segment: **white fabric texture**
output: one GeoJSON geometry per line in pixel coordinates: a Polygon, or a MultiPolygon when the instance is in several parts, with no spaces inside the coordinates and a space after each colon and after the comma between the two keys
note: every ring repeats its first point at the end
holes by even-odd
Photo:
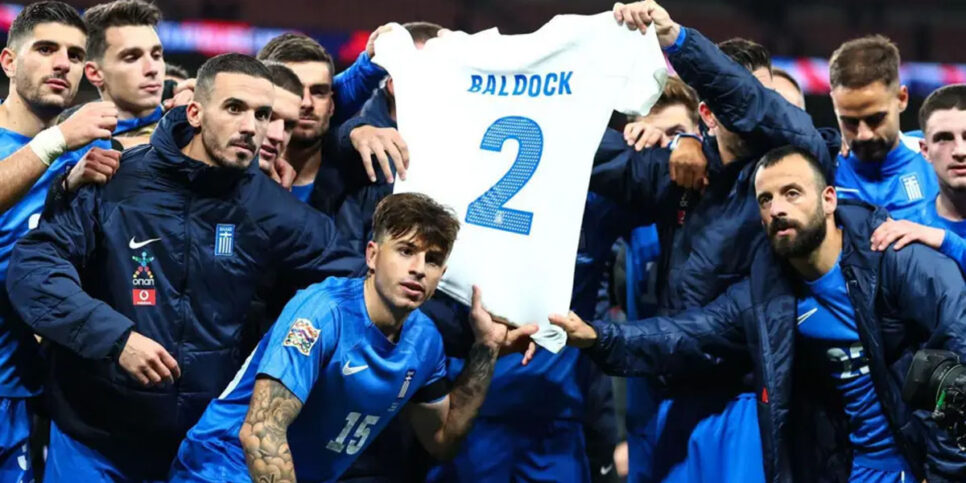
{"type": "Polygon", "coordinates": [[[486,309],[516,324],[538,323],[542,328],[534,338],[540,345],[556,353],[566,343],[564,332],[547,321],[549,313],[566,314],[570,304],[578,240],[593,158],[613,110],[645,115],[660,95],[668,70],[652,28],[646,36],[618,25],[610,12],[591,16],[559,15],[533,34],[501,35],[495,28],[473,35],[454,31],[429,41],[419,50],[406,30],[398,25],[377,38],[375,62],[385,67],[393,78],[399,131],[409,148],[411,162],[406,181],[396,180],[394,192],[423,192],[455,211],[462,227],[439,289],[469,304],[474,283],[481,288],[486,309]]]}

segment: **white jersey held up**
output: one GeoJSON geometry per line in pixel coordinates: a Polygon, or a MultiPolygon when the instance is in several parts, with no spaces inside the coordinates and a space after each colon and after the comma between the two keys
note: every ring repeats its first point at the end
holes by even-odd
{"type": "Polygon", "coordinates": [[[547,321],[549,313],[566,313],[570,303],[579,233],[593,158],[613,110],[634,114],[646,114],[660,95],[668,71],[652,28],[646,36],[618,25],[610,12],[592,16],[564,15],[555,17],[538,31],[524,35],[501,35],[494,29],[472,35],[455,32],[429,41],[421,51],[416,49],[408,32],[398,25],[377,39],[375,61],[386,68],[393,78],[399,131],[408,144],[412,162],[405,182],[396,180],[395,192],[422,192],[453,209],[463,224],[440,289],[469,304],[472,284],[480,285],[488,311],[517,323],[539,323],[542,329],[533,339],[555,353],[565,345],[565,333],[547,321]]]}

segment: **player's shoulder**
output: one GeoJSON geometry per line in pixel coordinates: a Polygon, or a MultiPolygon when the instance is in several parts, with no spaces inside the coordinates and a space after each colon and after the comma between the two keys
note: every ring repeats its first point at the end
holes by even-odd
{"type": "Polygon", "coordinates": [[[905,152],[912,156],[922,158],[920,142],[923,138],[921,131],[913,131],[915,132],[904,133],[900,133],[899,136],[900,145],[905,152]]]}
{"type": "Polygon", "coordinates": [[[442,336],[433,321],[424,313],[420,309],[415,309],[406,322],[407,326],[403,332],[407,343],[412,345],[417,349],[418,353],[425,355],[430,355],[443,350],[443,343],[442,336]]]}
{"type": "Polygon", "coordinates": [[[313,284],[297,292],[290,304],[299,307],[301,313],[316,319],[330,318],[337,313],[352,308],[352,304],[357,304],[360,297],[362,297],[364,279],[360,278],[328,277],[324,281],[313,284]]]}
{"type": "Polygon", "coordinates": [[[31,138],[22,134],[0,127],[0,158],[5,158],[31,141],[31,138]]]}

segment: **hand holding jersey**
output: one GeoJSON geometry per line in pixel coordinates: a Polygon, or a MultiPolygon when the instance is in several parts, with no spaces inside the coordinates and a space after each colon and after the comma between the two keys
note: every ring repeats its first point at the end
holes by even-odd
{"type": "Polygon", "coordinates": [[[636,113],[646,112],[658,97],[667,71],[653,34],[643,38],[614,25],[610,12],[594,16],[559,16],[536,32],[521,36],[502,36],[495,29],[471,35],[454,32],[430,40],[419,50],[406,30],[400,27],[381,35],[377,43],[379,53],[375,61],[387,68],[393,79],[399,130],[417,164],[410,165],[405,182],[395,182],[395,192],[423,192],[456,209],[459,218],[466,221],[440,288],[468,306],[473,282],[487,293],[487,306],[495,313],[513,321],[542,323],[534,340],[555,352],[564,346],[563,333],[544,321],[547,313],[569,307],[573,278],[573,262],[593,154],[613,109],[636,113]],[[476,115],[441,119],[434,113],[454,109],[476,115]],[[627,51],[637,52],[632,62],[626,62],[627,51]]]}

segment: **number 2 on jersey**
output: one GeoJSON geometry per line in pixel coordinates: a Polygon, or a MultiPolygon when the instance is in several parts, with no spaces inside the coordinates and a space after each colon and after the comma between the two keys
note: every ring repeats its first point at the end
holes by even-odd
{"type": "Polygon", "coordinates": [[[504,205],[523,188],[533,175],[542,156],[543,142],[542,130],[536,122],[531,119],[520,116],[507,116],[497,120],[487,128],[480,146],[482,150],[501,152],[505,141],[515,139],[519,145],[517,156],[507,173],[491,188],[468,205],[466,222],[477,225],[529,236],[533,216],[533,212],[505,208],[504,205]]]}

